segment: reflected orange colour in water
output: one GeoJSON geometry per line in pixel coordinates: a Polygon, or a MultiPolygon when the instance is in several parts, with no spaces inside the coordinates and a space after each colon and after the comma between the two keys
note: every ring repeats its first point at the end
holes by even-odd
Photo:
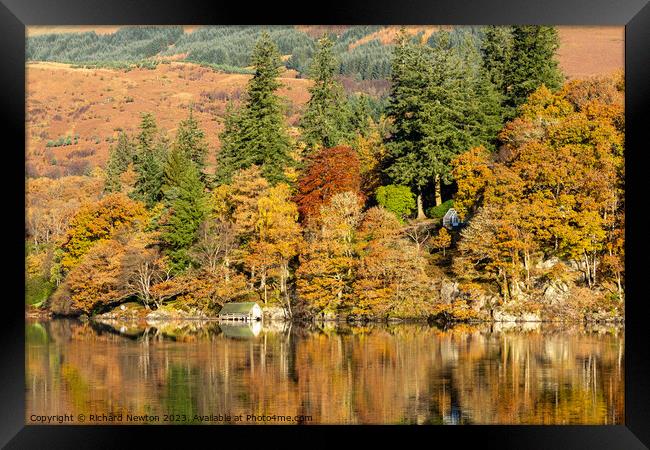
{"type": "Polygon", "coordinates": [[[176,414],[194,421],[194,416],[241,415],[247,424],[246,415],[312,416],[309,423],[528,424],[621,424],[624,417],[624,330],[617,328],[557,327],[537,324],[522,327],[488,326],[459,326],[448,330],[417,324],[377,325],[355,327],[330,324],[306,327],[290,324],[267,326],[257,329],[219,327],[217,323],[160,324],[155,328],[124,327],[121,332],[69,320],[27,323],[26,387],[28,424],[32,415],[83,414],[124,414],[152,415],[176,414]]]}

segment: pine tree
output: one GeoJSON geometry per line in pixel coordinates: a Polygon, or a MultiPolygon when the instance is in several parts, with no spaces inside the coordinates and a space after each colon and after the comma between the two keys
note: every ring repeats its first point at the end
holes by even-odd
{"type": "Polygon", "coordinates": [[[319,39],[319,45],[310,68],[310,76],[314,83],[309,89],[311,96],[304,114],[300,123],[302,138],[310,151],[331,147],[347,142],[351,139],[350,126],[350,114],[342,86],[335,77],[338,66],[332,52],[332,42],[326,37],[319,39]]]}
{"type": "Polygon", "coordinates": [[[412,43],[404,28],[399,34],[393,57],[390,98],[386,113],[393,122],[393,130],[387,141],[388,159],[386,171],[388,176],[398,184],[409,185],[416,194],[419,219],[425,217],[422,201],[423,190],[433,179],[434,173],[430,157],[424,147],[424,141],[427,135],[427,122],[429,118],[428,103],[425,96],[431,79],[431,61],[427,57],[425,48],[421,45],[412,43]]]}
{"type": "Polygon", "coordinates": [[[196,165],[179,146],[175,146],[169,154],[164,170],[164,184],[163,189],[165,201],[169,209],[169,215],[162,227],[162,239],[166,253],[169,257],[172,269],[176,272],[180,272],[189,267],[191,260],[189,249],[195,242],[197,238],[197,231],[207,212],[207,207],[205,199],[205,187],[201,179],[201,175],[196,165]]]}
{"type": "Polygon", "coordinates": [[[136,199],[143,201],[149,208],[162,198],[163,172],[165,159],[167,151],[167,142],[159,136],[155,120],[151,114],[145,113],[142,117],[140,128],[141,130],[137,139],[137,149],[134,160],[134,166],[137,176],[134,189],[132,196],[136,199]]]}
{"type": "Polygon", "coordinates": [[[551,26],[537,26],[527,25],[525,26],[514,26],[512,33],[512,54],[506,65],[504,80],[506,87],[506,106],[512,108],[511,113],[520,105],[525,102],[528,96],[543,84],[551,90],[559,89],[563,80],[563,76],[559,68],[555,53],[559,46],[559,37],[556,29],[551,26]]]}
{"type": "Polygon", "coordinates": [[[362,136],[366,139],[369,135],[370,131],[368,127],[369,119],[373,118],[371,102],[369,95],[361,93],[363,94],[351,95],[348,99],[348,106],[350,117],[350,124],[351,132],[362,136]]]}
{"type": "Polygon", "coordinates": [[[185,153],[190,160],[194,162],[198,169],[202,179],[205,179],[204,169],[205,171],[205,159],[207,155],[208,149],[205,139],[205,134],[194,117],[192,109],[190,109],[188,118],[180,122],[177,132],[174,144],[178,149],[185,153]]]}
{"type": "Polygon", "coordinates": [[[474,30],[462,27],[454,29],[454,37],[457,42],[451,49],[451,35],[445,32],[437,33],[440,46],[449,46],[448,52],[452,53],[454,58],[459,58],[461,62],[456,76],[463,90],[468,93],[464,107],[465,127],[474,142],[492,148],[496,142],[498,133],[503,125],[503,116],[502,103],[504,99],[498,87],[492,79],[493,73],[486,68],[480,40],[474,30]]]}
{"type": "Polygon", "coordinates": [[[104,190],[108,193],[118,192],[122,190],[122,186],[120,176],[127,170],[129,165],[133,162],[134,154],[134,148],[128,137],[124,132],[120,132],[116,145],[111,148],[109,156],[109,160],[106,167],[106,174],[104,190]]]}
{"type": "Polygon", "coordinates": [[[506,116],[506,112],[502,105],[504,98],[490,78],[487,72],[483,69],[479,68],[473,80],[473,98],[475,102],[468,105],[475,122],[474,141],[484,145],[489,148],[494,148],[497,141],[497,136],[503,125],[506,116]]]}
{"type": "Polygon", "coordinates": [[[413,40],[403,32],[395,50],[391,93],[388,114],[393,121],[393,131],[387,142],[388,157],[385,172],[394,183],[410,187],[416,195],[418,218],[425,218],[423,195],[433,192],[436,205],[442,204],[442,185],[451,183],[451,162],[455,156],[479,143],[488,144],[494,141],[501,123],[500,98],[491,83],[481,72],[480,56],[473,40],[463,39],[454,47],[447,31],[437,32],[432,48],[413,40]]]}
{"type": "Polygon", "coordinates": [[[281,62],[278,50],[268,34],[263,32],[255,47],[250,58],[256,72],[247,85],[246,100],[242,109],[235,112],[231,111],[226,120],[224,132],[220,136],[222,147],[218,155],[217,180],[222,183],[228,183],[234,172],[255,164],[261,166],[263,176],[273,183],[285,179],[284,169],[293,163],[290,153],[290,143],[283,117],[283,107],[279,98],[275,92],[281,85],[277,79],[279,75],[281,62]]]}
{"type": "Polygon", "coordinates": [[[512,55],[512,26],[496,26],[492,25],[486,27],[481,47],[482,59],[482,68],[489,79],[494,85],[498,92],[505,95],[506,91],[505,78],[505,74],[506,70],[509,66],[512,55]]]}

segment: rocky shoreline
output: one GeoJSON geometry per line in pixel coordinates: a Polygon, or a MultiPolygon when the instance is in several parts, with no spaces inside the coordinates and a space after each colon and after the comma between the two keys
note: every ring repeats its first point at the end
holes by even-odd
{"type": "MultiPolygon", "coordinates": [[[[574,314],[551,314],[543,309],[539,311],[528,311],[524,308],[515,308],[508,306],[493,308],[489,311],[480,310],[476,317],[464,320],[441,316],[437,317],[389,318],[374,319],[331,314],[291,318],[281,306],[270,306],[262,307],[264,322],[337,323],[350,323],[354,324],[373,323],[405,323],[416,322],[459,323],[482,324],[491,323],[514,324],[537,323],[591,323],[624,324],[624,316],[607,312],[594,311],[590,314],[583,314],[579,317],[574,314]]],[[[136,302],[130,302],[118,306],[107,312],[89,316],[85,315],[75,316],[83,321],[90,320],[106,324],[135,323],[139,322],[154,325],[159,322],[180,321],[220,321],[217,314],[208,314],[201,310],[189,308],[182,309],[173,307],[167,305],[155,310],[148,309],[136,302]]],[[[26,319],[39,320],[47,320],[59,317],[69,317],[55,314],[46,309],[28,309],[26,313],[26,319]]]]}

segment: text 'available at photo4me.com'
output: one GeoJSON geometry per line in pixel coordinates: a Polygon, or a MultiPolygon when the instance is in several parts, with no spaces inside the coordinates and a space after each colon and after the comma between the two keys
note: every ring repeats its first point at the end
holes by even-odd
{"type": "Polygon", "coordinates": [[[122,413],[116,414],[94,413],[92,414],[70,414],[44,415],[32,414],[29,418],[28,423],[42,425],[69,424],[106,424],[157,423],[164,424],[175,423],[198,424],[217,424],[222,423],[227,424],[242,423],[249,424],[278,423],[309,423],[313,418],[309,415],[256,414],[212,414],[208,415],[166,414],[159,415],[149,414],[138,414],[122,413]]]}

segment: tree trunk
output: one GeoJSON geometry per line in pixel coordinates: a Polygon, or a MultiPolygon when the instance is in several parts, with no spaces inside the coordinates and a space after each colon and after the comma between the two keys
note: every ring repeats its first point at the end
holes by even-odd
{"type": "Polygon", "coordinates": [[[268,303],[267,302],[267,295],[266,276],[266,271],[261,271],[261,274],[260,289],[261,287],[264,291],[264,304],[268,303]]]}
{"type": "Polygon", "coordinates": [[[424,212],[423,205],[423,203],[421,191],[419,191],[417,197],[417,219],[419,220],[423,220],[427,218],[424,212]]]}
{"type": "Polygon", "coordinates": [[[530,258],[528,250],[524,250],[524,262],[526,273],[526,285],[527,289],[530,289],[530,271],[529,258],[530,258]]]}
{"type": "Polygon", "coordinates": [[[442,204],[441,191],[441,183],[440,176],[436,174],[435,179],[435,188],[434,186],[435,200],[436,206],[438,206],[442,204]]]}

